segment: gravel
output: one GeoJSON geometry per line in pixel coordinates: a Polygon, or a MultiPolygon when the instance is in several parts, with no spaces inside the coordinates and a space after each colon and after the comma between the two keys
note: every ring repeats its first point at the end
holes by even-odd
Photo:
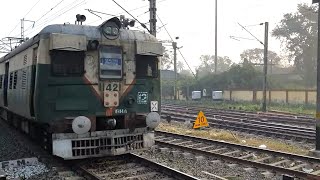
{"type": "Polygon", "coordinates": [[[209,172],[213,174],[227,178],[234,178],[238,180],[253,179],[265,180],[274,179],[282,179],[276,175],[270,178],[265,177],[262,173],[266,172],[266,170],[261,170],[259,169],[253,172],[246,172],[243,168],[251,168],[244,165],[234,165],[233,166],[234,162],[226,162],[221,159],[209,157],[205,157],[198,161],[194,158],[199,155],[195,154],[191,154],[191,156],[186,158],[181,154],[185,152],[180,152],[179,154],[174,156],[171,152],[175,149],[170,149],[166,152],[160,152],[159,148],[156,146],[153,150],[149,150],[139,153],[139,155],[157,162],[188,174],[194,176],[201,178],[208,179],[214,179],[213,177],[201,171],[209,172]]]}
{"type": "MultiPolygon", "coordinates": [[[[251,139],[251,138],[263,141],[264,140],[276,140],[284,144],[291,145],[307,149],[311,150],[315,148],[315,144],[306,142],[304,141],[290,140],[286,140],[282,138],[265,136],[263,135],[250,134],[250,133],[236,131],[224,130],[232,132],[235,135],[242,139],[251,139]]],[[[188,129],[192,129],[192,123],[189,121],[183,122],[185,123],[175,121],[171,121],[171,124],[178,127],[188,129]]],[[[161,122],[165,124],[167,124],[167,121],[163,120],[161,122]]]]}
{"type": "Polygon", "coordinates": [[[7,168],[3,170],[6,172],[7,176],[8,179],[19,178],[25,178],[23,179],[29,178],[33,176],[43,174],[41,173],[47,172],[49,171],[45,165],[41,163],[37,165],[32,165],[14,168],[7,168]]]}
{"type": "Polygon", "coordinates": [[[26,143],[21,143],[21,140],[17,137],[13,131],[9,129],[8,125],[2,120],[0,120],[0,128],[1,126],[0,135],[0,162],[5,161],[11,160],[18,159],[33,157],[33,154],[27,150],[26,145],[26,143]]]}
{"type": "Polygon", "coordinates": [[[7,175],[9,179],[16,178],[20,178],[33,180],[61,180],[65,178],[58,175],[62,168],[64,170],[69,170],[60,159],[57,159],[44,150],[24,134],[15,129],[7,124],[4,120],[0,119],[0,128],[1,126],[0,135],[0,162],[21,159],[34,157],[38,158],[39,163],[26,166],[22,166],[13,168],[0,169],[0,171],[3,170],[7,175]]]}

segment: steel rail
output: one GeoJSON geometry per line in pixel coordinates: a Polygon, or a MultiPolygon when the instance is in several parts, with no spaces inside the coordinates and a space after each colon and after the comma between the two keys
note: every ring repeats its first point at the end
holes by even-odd
{"type": "Polygon", "coordinates": [[[198,137],[189,135],[184,135],[163,131],[157,130],[155,131],[156,135],[166,135],[172,137],[179,137],[190,140],[195,141],[204,142],[204,143],[221,145],[230,147],[244,149],[250,151],[254,151],[263,153],[270,154],[277,156],[281,156],[288,157],[293,159],[297,159],[306,161],[314,163],[320,164],[320,159],[315,157],[299,155],[297,154],[288,153],[279,151],[271,150],[267,149],[263,149],[251,146],[221,141],[205,138],[198,137]]]}
{"type": "Polygon", "coordinates": [[[287,123],[285,124],[291,123],[300,124],[298,125],[314,126],[315,124],[315,119],[311,117],[301,116],[287,115],[270,113],[266,112],[267,113],[258,113],[247,111],[227,110],[211,108],[206,107],[192,106],[187,106],[172,104],[163,104],[162,107],[163,109],[168,108],[181,108],[179,109],[187,108],[190,110],[195,110],[200,111],[198,110],[208,111],[205,113],[210,114],[217,114],[215,115],[227,114],[231,116],[239,116],[254,117],[254,118],[262,120],[263,119],[267,119],[267,121],[271,121],[281,123],[287,123]]]}
{"type": "MultiPolygon", "coordinates": [[[[283,128],[275,126],[270,126],[263,124],[257,124],[250,122],[244,122],[245,120],[243,122],[239,121],[239,122],[232,120],[225,120],[207,117],[210,126],[213,127],[219,127],[225,129],[232,129],[238,131],[242,131],[257,132],[260,134],[268,134],[272,136],[284,136],[290,139],[291,138],[295,138],[312,142],[315,140],[315,135],[314,131],[299,130],[299,128],[283,128]]],[[[171,115],[172,120],[181,121],[185,121],[185,117],[189,120],[194,120],[196,117],[193,115],[183,114],[179,114],[175,112],[170,112],[162,111],[162,117],[166,119],[166,115],[171,115]]]]}
{"type": "MultiPolygon", "coordinates": [[[[200,180],[197,178],[182,172],[169,167],[153,161],[147,159],[143,157],[133,153],[129,153],[129,154],[122,155],[123,159],[130,160],[130,162],[136,162],[144,167],[150,168],[156,172],[157,173],[161,173],[170,177],[173,177],[174,179],[183,180],[200,180]]],[[[99,159],[94,159],[85,163],[79,164],[75,167],[79,174],[80,174],[88,179],[93,180],[103,180],[107,179],[104,176],[109,173],[102,173],[103,177],[100,173],[91,172],[85,167],[90,164],[90,168],[95,163],[94,161],[99,159]]],[[[105,158],[105,161],[111,160],[112,161],[113,160],[109,158],[105,158]]]]}
{"type": "Polygon", "coordinates": [[[158,171],[163,172],[161,173],[168,174],[166,175],[176,178],[174,179],[187,180],[201,180],[197,178],[189,175],[180,171],[178,171],[174,169],[167,166],[165,166],[159,163],[152,161],[149,160],[136,154],[132,154],[132,153],[129,155],[136,159],[140,162],[144,164],[149,165],[158,171]]]}
{"type": "MultiPolygon", "coordinates": [[[[229,160],[235,162],[269,170],[282,173],[293,175],[300,178],[311,179],[320,179],[320,176],[300,171],[285,168],[269,164],[262,163],[240,158],[239,157],[235,157],[228,155],[220,154],[215,152],[211,152],[195,148],[188,146],[178,145],[170,142],[166,142],[161,140],[156,140],[156,145],[171,147],[175,149],[180,149],[184,151],[188,151],[196,153],[207,156],[218,157],[224,160],[229,160]]],[[[172,137],[178,136],[190,140],[195,140],[199,142],[204,142],[210,144],[217,144],[231,147],[235,147],[252,151],[265,153],[270,154],[274,156],[282,156],[287,157],[293,159],[301,160],[320,164],[320,159],[311,157],[275,151],[246,146],[236,144],[217,141],[191,136],[177,134],[161,131],[156,131],[157,134],[163,134],[168,135],[172,137]]]]}

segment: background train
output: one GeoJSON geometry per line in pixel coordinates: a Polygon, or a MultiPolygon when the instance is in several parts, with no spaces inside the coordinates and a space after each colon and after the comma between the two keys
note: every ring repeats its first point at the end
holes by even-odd
{"type": "Polygon", "coordinates": [[[160,81],[159,60],[163,52],[162,44],[153,36],[143,32],[131,30],[125,27],[124,23],[115,17],[106,21],[99,26],[94,26],[63,24],[50,25],[46,27],[33,37],[0,59],[0,114],[2,118],[37,140],[45,148],[57,156],[67,159],[77,159],[90,157],[119,155],[133,151],[148,148],[154,144],[154,135],[152,130],[160,123],[160,81]]]}

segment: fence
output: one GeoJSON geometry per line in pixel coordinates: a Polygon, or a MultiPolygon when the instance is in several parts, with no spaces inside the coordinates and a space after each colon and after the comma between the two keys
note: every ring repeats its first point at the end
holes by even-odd
{"type": "MultiPolygon", "coordinates": [[[[281,103],[296,104],[316,104],[316,90],[270,90],[266,92],[267,100],[269,102],[281,103]]],[[[247,90],[226,90],[224,91],[223,92],[223,96],[224,100],[239,101],[248,101],[255,102],[262,101],[263,97],[263,91],[247,90]]]]}

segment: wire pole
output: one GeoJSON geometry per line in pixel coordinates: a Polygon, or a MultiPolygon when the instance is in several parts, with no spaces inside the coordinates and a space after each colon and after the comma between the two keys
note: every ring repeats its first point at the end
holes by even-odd
{"type": "Polygon", "coordinates": [[[21,19],[21,39],[24,40],[24,19],[25,18],[21,19]]]}
{"type": "Polygon", "coordinates": [[[177,52],[176,54],[177,46],[177,42],[172,42],[172,44],[174,52],[174,71],[175,75],[174,90],[174,100],[177,100],[177,52]]]}
{"type": "Polygon", "coordinates": [[[218,10],[217,5],[217,0],[215,0],[215,73],[217,73],[217,58],[218,60],[217,55],[217,8],[218,10]]]}
{"type": "Polygon", "coordinates": [[[263,89],[263,100],[262,111],[266,112],[266,97],[267,81],[267,70],[268,56],[267,58],[268,52],[268,24],[270,23],[266,22],[265,23],[265,30],[264,47],[264,72],[263,89]]]}
{"type": "Polygon", "coordinates": [[[318,39],[317,56],[317,96],[316,94],[317,98],[316,119],[316,146],[315,150],[319,152],[320,150],[320,15],[319,11],[320,9],[320,5],[319,0],[315,1],[316,0],[313,0],[313,3],[317,3],[319,4],[318,9],[318,39]]]}
{"type": "Polygon", "coordinates": [[[150,4],[150,9],[149,7],[150,15],[150,21],[149,19],[150,25],[150,33],[155,36],[156,36],[156,21],[157,23],[156,14],[156,0],[149,0],[150,4]]]}

